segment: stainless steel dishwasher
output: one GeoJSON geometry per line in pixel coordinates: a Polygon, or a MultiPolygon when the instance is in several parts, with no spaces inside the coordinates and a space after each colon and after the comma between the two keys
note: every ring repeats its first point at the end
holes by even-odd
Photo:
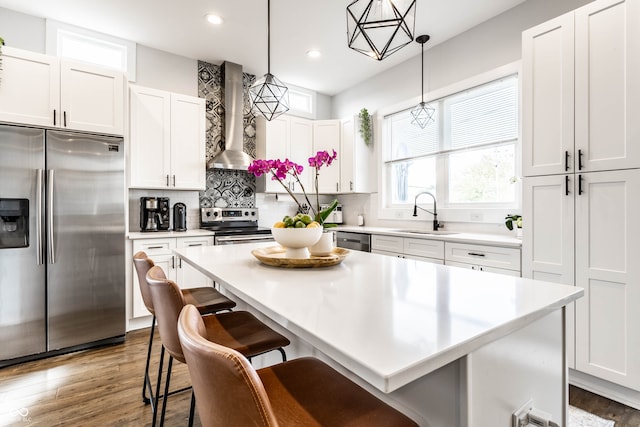
{"type": "Polygon", "coordinates": [[[343,248],[362,251],[367,252],[371,252],[371,235],[366,233],[355,232],[341,231],[337,231],[336,234],[337,246],[343,248]]]}

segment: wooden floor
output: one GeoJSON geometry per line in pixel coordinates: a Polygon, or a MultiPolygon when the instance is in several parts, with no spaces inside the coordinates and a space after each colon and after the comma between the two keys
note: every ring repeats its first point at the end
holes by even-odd
{"type": "MultiPolygon", "coordinates": [[[[124,344],[104,347],[7,367],[0,369],[0,426],[151,426],[151,408],[142,401],[142,378],[146,356],[149,329],[128,333],[124,344]]],[[[171,396],[168,401],[166,426],[187,426],[190,398],[192,394],[188,391],[171,396]]],[[[173,390],[189,385],[186,365],[175,362],[171,382],[173,390]]],[[[160,348],[160,340],[156,333],[152,358],[152,381],[155,385],[160,348]]],[[[195,426],[201,426],[196,416],[195,426]]]]}
{"type": "MultiPolygon", "coordinates": [[[[151,426],[151,407],[143,403],[141,395],[142,377],[146,355],[148,335],[148,329],[128,333],[124,344],[116,345],[59,356],[0,369],[0,426],[137,426],[151,426]]],[[[640,412],[617,403],[574,387],[570,387],[570,404],[616,422],[616,427],[640,427],[640,412]]],[[[168,403],[166,426],[187,426],[190,397],[189,391],[170,396],[168,403]]],[[[171,383],[173,389],[188,386],[188,373],[185,365],[176,361],[171,383]]],[[[151,372],[156,372],[161,340],[156,336],[153,352],[151,372]]],[[[195,426],[201,425],[196,415],[195,426]]]]}

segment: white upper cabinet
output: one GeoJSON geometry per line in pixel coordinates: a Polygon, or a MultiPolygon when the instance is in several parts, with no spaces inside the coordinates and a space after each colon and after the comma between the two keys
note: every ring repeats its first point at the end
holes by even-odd
{"type": "Polygon", "coordinates": [[[122,73],[97,67],[90,64],[72,62],[45,55],[3,46],[2,65],[2,80],[0,84],[0,121],[51,127],[55,127],[108,134],[122,135],[124,131],[124,77],[122,73]]]}
{"type": "Polygon", "coordinates": [[[206,167],[205,162],[205,110],[204,99],[170,93],[165,91],[137,86],[130,86],[130,188],[137,188],[201,190],[205,188],[206,167]]]}
{"type": "Polygon", "coordinates": [[[522,79],[523,155],[523,176],[557,174],[573,170],[572,162],[574,139],[574,26],[573,11],[526,31],[523,33],[522,60],[523,75],[522,79]]]}
{"type": "Polygon", "coordinates": [[[62,127],[91,132],[96,132],[108,134],[124,134],[124,77],[122,73],[114,70],[106,69],[91,65],[62,60],[60,76],[60,100],[62,115],[62,127]]]}
{"type": "MultiPolygon", "coordinates": [[[[312,120],[282,115],[268,122],[260,116],[256,120],[257,144],[257,157],[264,160],[287,159],[303,166],[304,170],[299,178],[307,193],[313,192],[312,181],[312,172],[307,160],[312,154],[312,120]]],[[[270,174],[257,179],[257,191],[264,192],[282,193],[287,191],[278,181],[273,180],[270,174]]],[[[292,192],[301,192],[300,185],[292,179],[285,183],[292,192]]]]}
{"type": "Polygon", "coordinates": [[[331,155],[334,149],[338,154],[336,159],[329,168],[325,165],[320,169],[318,189],[320,193],[327,194],[334,194],[340,192],[340,165],[341,161],[340,146],[340,142],[341,124],[339,120],[319,120],[313,122],[313,153],[320,151],[327,151],[331,155]]]}
{"type": "Polygon", "coordinates": [[[640,64],[637,53],[640,49],[640,27],[637,23],[640,7],[637,0],[600,0],[524,32],[523,43],[523,175],[529,176],[618,169],[640,167],[640,122],[636,119],[640,113],[640,84],[637,78],[640,73],[640,64]]]}
{"type": "Polygon", "coordinates": [[[576,171],[591,171],[635,168],[640,167],[640,85],[638,77],[640,73],[640,2],[636,0],[601,0],[589,4],[577,10],[575,16],[575,154],[574,166],[576,171]]]}
{"type": "Polygon", "coordinates": [[[357,116],[352,117],[352,118],[341,120],[340,147],[338,158],[340,161],[340,193],[369,193],[376,192],[377,184],[377,176],[375,173],[375,158],[373,145],[367,146],[361,136],[359,130],[359,120],[357,116]]]}
{"type": "Polygon", "coordinates": [[[2,67],[0,87],[0,121],[20,123],[42,126],[54,126],[54,114],[57,114],[55,126],[59,124],[60,110],[60,71],[59,62],[57,58],[12,48],[4,46],[2,50],[2,67]]]}

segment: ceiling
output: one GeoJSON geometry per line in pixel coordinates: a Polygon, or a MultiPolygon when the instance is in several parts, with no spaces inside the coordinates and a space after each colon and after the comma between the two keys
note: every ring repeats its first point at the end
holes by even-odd
{"type": "MultiPolygon", "coordinates": [[[[267,70],[267,0],[54,0],[0,0],[0,7],[83,27],[133,41],[146,46],[191,58],[218,64],[225,60],[243,65],[243,71],[262,76],[267,70]],[[204,19],[207,13],[219,14],[225,21],[221,26],[213,26],[204,19]]],[[[420,46],[414,42],[380,62],[347,48],[346,21],[346,7],[352,0],[271,0],[271,72],[284,82],[313,90],[328,95],[334,95],[420,53],[420,46]],[[323,55],[315,59],[307,58],[306,51],[317,48],[323,55]]],[[[459,34],[525,1],[520,0],[417,0],[416,35],[429,34],[432,39],[425,45],[427,49],[459,34]]]]}

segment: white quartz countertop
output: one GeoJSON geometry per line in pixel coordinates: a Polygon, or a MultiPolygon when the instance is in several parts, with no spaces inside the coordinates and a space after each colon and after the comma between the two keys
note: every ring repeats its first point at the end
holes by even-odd
{"type": "Polygon", "coordinates": [[[337,231],[354,232],[370,234],[387,235],[394,236],[447,241],[452,242],[508,247],[521,248],[522,244],[521,239],[502,235],[456,232],[443,231],[432,234],[430,230],[423,226],[417,226],[413,227],[409,226],[402,228],[374,227],[364,226],[351,226],[345,225],[331,229],[337,231]]]}
{"type": "Polygon", "coordinates": [[[467,354],[487,343],[500,338],[561,307],[583,295],[581,288],[433,264],[424,262],[356,251],[351,251],[345,260],[335,267],[291,269],[267,266],[259,262],[250,252],[256,248],[273,246],[273,243],[250,244],[184,248],[175,251],[178,255],[240,298],[382,391],[390,392],[467,354]]]}
{"type": "Polygon", "coordinates": [[[213,236],[215,232],[211,231],[202,229],[195,229],[182,232],[170,231],[144,232],[129,232],[127,237],[131,240],[142,239],[169,238],[194,237],[207,236],[213,236]]]}

